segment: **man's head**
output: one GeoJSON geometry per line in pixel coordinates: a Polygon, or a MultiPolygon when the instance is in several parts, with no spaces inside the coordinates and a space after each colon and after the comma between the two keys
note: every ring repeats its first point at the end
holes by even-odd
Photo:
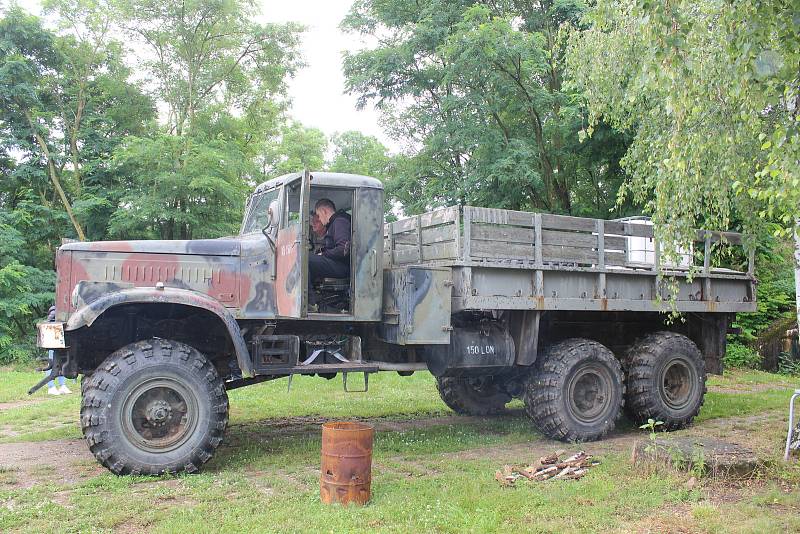
{"type": "Polygon", "coordinates": [[[327,225],[332,215],[336,212],[336,208],[334,203],[328,199],[324,198],[317,201],[315,205],[315,212],[318,216],[323,225],[327,225]]]}

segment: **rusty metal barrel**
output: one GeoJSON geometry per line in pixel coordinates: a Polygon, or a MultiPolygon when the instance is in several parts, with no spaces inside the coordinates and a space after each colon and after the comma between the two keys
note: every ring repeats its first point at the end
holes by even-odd
{"type": "Polygon", "coordinates": [[[371,469],[374,429],[368,424],[349,422],[329,422],[322,425],[320,493],[322,502],[327,504],[336,503],[346,504],[352,502],[365,505],[370,499],[371,477],[371,469]]]}

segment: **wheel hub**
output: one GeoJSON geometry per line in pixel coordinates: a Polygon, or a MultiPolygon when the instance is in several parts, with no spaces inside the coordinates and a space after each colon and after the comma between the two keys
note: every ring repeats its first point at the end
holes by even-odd
{"type": "Polygon", "coordinates": [[[163,426],[168,422],[172,415],[172,407],[165,400],[158,400],[150,403],[145,412],[147,421],[152,425],[157,426],[163,426]]]}
{"type": "Polygon", "coordinates": [[[198,423],[198,402],[196,396],[180,381],[170,378],[159,378],[146,381],[134,388],[123,403],[122,412],[122,430],[127,439],[141,449],[153,452],[165,452],[179,447],[190,438],[198,423]]]}
{"type": "Polygon", "coordinates": [[[568,405],[570,410],[576,418],[585,423],[590,424],[595,422],[605,416],[610,403],[611,380],[604,368],[596,365],[589,365],[574,374],[568,385],[568,405]]]}
{"type": "Polygon", "coordinates": [[[682,360],[676,359],[666,364],[662,373],[661,384],[661,388],[662,398],[667,405],[674,409],[680,409],[686,406],[690,402],[692,395],[693,372],[689,366],[682,360]]]}

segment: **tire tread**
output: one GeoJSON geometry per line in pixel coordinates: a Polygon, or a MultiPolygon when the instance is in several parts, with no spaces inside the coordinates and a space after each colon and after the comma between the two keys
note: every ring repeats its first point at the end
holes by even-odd
{"type": "Polygon", "coordinates": [[[646,335],[631,346],[627,354],[628,366],[626,380],[628,390],[627,411],[636,423],[643,423],[650,419],[661,421],[663,430],[675,430],[687,427],[697,415],[702,407],[707,391],[704,357],[695,344],[687,337],[676,332],[661,331],[646,335]],[[651,381],[656,368],[659,356],[670,351],[673,344],[678,344],[690,354],[699,367],[702,385],[702,391],[699,402],[689,415],[680,419],[673,418],[664,412],[652,390],[651,381]]]}
{"type": "Polygon", "coordinates": [[[523,397],[526,413],[538,429],[550,438],[568,442],[583,441],[592,441],[601,439],[612,430],[621,413],[624,402],[624,383],[621,365],[610,350],[596,341],[580,338],[572,338],[557,343],[548,348],[535,364],[533,373],[526,383],[523,397]],[[621,387],[620,401],[614,417],[604,423],[598,432],[582,432],[570,425],[567,414],[563,413],[560,407],[564,379],[572,367],[578,362],[587,358],[587,353],[607,364],[616,376],[621,387]]]}
{"type": "Polygon", "coordinates": [[[498,391],[496,395],[487,398],[475,395],[472,387],[467,379],[460,377],[438,377],[436,383],[440,396],[445,404],[458,414],[478,416],[489,415],[496,415],[504,412],[506,404],[511,401],[511,396],[498,391]]]}
{"type": "Polygon", "coordinates": [[[83,434],[91,452],[102,465],[117,475],[133,474],[158,475],[165,473],[195,472],[212,457],[222,440],[228,419],[228,400],[223,381],[210,361],[196,349],[182,343],[161,339],[134,342],[114,352],[84,382],[80,414],[80,421],[83,434]],[[210,416],[214,419],[208,426],[208,435],[199,448],[191,451],[189,460],[176,461],[161,469],[132,460],[120,453],[108,439],[106,411],[112,401],[113,385],[126,370],[132,370],[139,360],[138,355],[146,362],[157,362],[159,358],[172,363],[181,362],[187,367],[187,372],[199,374],[212,384],[214,400],[210,408],[210,416]],[[171,355],[176,351],[186,356],[175,360],[171,355]],[[194,356],[191,365],[187,365],[190,356],[194,356]]]}

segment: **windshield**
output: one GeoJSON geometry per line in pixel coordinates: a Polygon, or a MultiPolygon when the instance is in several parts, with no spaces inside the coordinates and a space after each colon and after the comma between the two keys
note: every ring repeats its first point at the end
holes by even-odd
{"type": "Polygon", "coordinates": [[[280,190],[276,188],[256,195],[252,198],[247,215],[242,227],[241,233],[244,234],[255,232],[260,232],[267,223],[268,217],[268,209],[274,201],[276,205],[273,208],[273,223],[277,225],[278,219],[277,199],[280,190]]]}

